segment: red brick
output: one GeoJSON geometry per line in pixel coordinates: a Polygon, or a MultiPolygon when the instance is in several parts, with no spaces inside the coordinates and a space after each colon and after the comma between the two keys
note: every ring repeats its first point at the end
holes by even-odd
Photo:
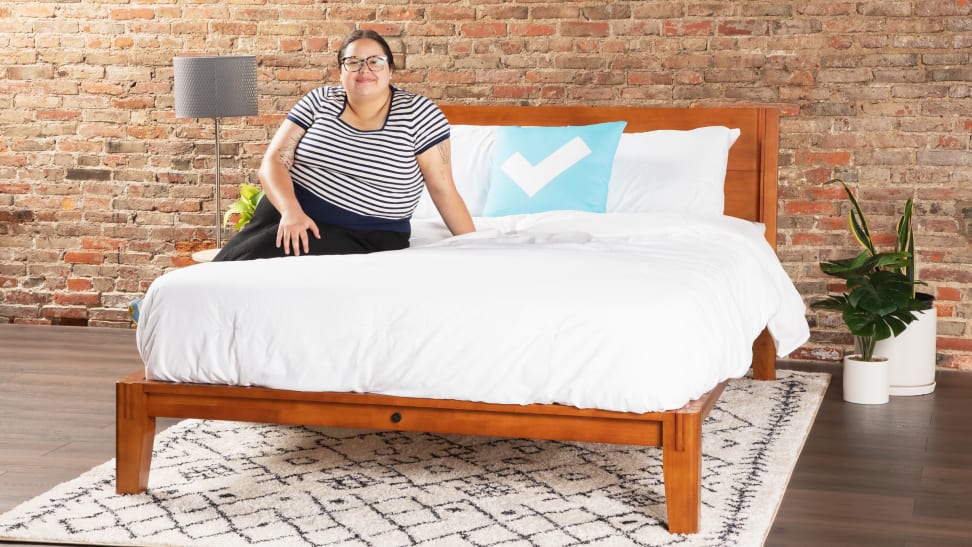
{"type": "Polygon", "coordinates": [[[694,36],[708,36],[714,34],[714,24],[709,21],[686,22],[676,21],[665,21],[662,26],[662,35],[669,36],[681,36],[685,35],[694,36]]]}
{"type": "Polygon", "coordinates": [[[584,37],[588,36],[595,37],[604,37],[610,35],[610,24],[606,22],[566,22],[561,24],[561,31],[564,36],[584,37]]]}
{"type": "Polygon", "coordinates": [[[218,21],[211,24],[212,31],[217,34],[224,34],[236,36],[248,36],[255,35],[257,30],[256,24],[248,23],[218,21]]]}
{"type": "Polygon", "coordinates": [[[306,39],[306,50],[310,52],[318,52],[327,51],[328,47],[328,40],[325,38],[315,38],[311,37],[306,39]]]}
{"type": "Polygon", "coordinates": [[[403,25],[386,23],[362,23],[360,26],[361,29],[376,31],[385,38],[401,36],[403,32],[403,25]]]}
{"type": "Polygon", "coordinates": [[[822,234],[810,233],[797,233],[792,236],[791,241],[792,245],[805,246],[820,246],[828,244],[831,241],[828,237],[822,234]]]}
{"type": "Polygon", "coordinates": [[[29,161],[28,157],[25,155],[0,155],[0,166],[20,167],[24,167],[28,165],[29,161]]]}
{"type": "Polygon", "coordinates": [[[66,286],[68,290],[73,291],[86,291],[91,289],[93,285],[92,281],[90,279],[74,278],[70,278],[66,280],[66,286]]]}
{"type": "Polygon", "coordinates": [[[111,251],[125,249],[126,245],[126,240],[117,238],[97,237],[82,237],[81,239],[82,249],[91,250],[104,250],[111,251]]]}
{"type": "Polygon", "coordinates": [[[427,74],[428,81],[432,83],[452,85],[457,84],[470,84],[475,82],[476,75],[470,71],[429,71],[427,74]]]}
{"type": "Polygon", "coordinates": [[[851,161],[851,157],[850,152],[843,151],[839,152],[798,152],[795,157],[795,160],[798,165],[819,165],[831,167],[835,167],[849,165],[851,161]]]}
{"type": "Polygon", "coordinates": [[[510,34],[516,36],[549,36],[557,34],[555,25],[536,23],[514,23],[510,25],[510,34]]]}
{"type": "Polygon", "coordinates": [[[466,23],[459,26],[459,30],[462,36],[470,38],[492,38],[507,36],[507,23],[466,23]]]}
{"type": "Polygon", "coordinates": [[[77,110],[70,111],[62,110],[42,110],[37,112],[37,120],[54,121],[59,121],[76,120],[81,118],[81,111],[77,110]]]}
{"type": "Polygon", "coordinates": [[[930,266],[927,265],[921,269],[920,275],[923,281],[941,283],[953,283],[968,284],[972,283],[972,269],[966,268],[956,265],[954,267],[930,266]]]}
{"type": "Polygon", "coordinates": [[[963,298],[963,292],[961,289],[950,287],[937,287],[936,299],[940,301],[944,300],[947,301],[955,301],[960,302],[963,298]]]}
{"type": "Polygon", "coordinates": [[[100,264],[104,263],[104,254],[99,252],[75,251],[67,251],[64,256],[64,261],[67,263],[84,264],[100,264]]]}
{"type": "Polygon", "coordinates": [[[385,20],[408,21],[414,21],[423,18],[425,12],[425,8],[420,8],[408,6],[383,6],[380,11],[381,18],[385,20]]]}
{"type": "Polygon", "coordinates": [[[940,301],[936,301],[934,305],[936,310],[936,317],[955,317],[955,306],[952,304],[945,304],[940,301]]]}
{"type": "Polygon", "coordinates": [[[53,300],[55,304],[66,305],[77,305],[89,307],[101,305],[101,296],[97,293],[67,292],[55,292],[53,300]]]}
{"type": "Polygon", "coordinates": [[[35,305],[48,303],[52,295],[45,292],[33,290],[15,290],[4,292],[4,302],[8,304],[35,305]]]}
{"type": "Polygon", "coordinates": [[[323,72],[319,69],[292,69],[290,70],[282,70],[277,72],[277,78],[282,81],[321,81],[323,78],[323,72]]]}
{"type": "Polygon", "coordinates": [[[83,306],[44,306],[41,310],[41,316],[50,319],[83,319],[87,318],[87,309],[83,306]]]}
{"type": "Polygon", "coordinates": [[[155,97],[127,97],[129,98],[117,99],[113,99],[112,104],[114,107],[124,109],[134,109],[153,108],[155,105],[155,97]]]}
{"type": "Polygon", "coordinates": [[[465,21],[475,20],[476,9],[474,7],[458,6],[434,5],[429,10],[429,18],[432,20],[442,20],[465,21]]]}
{"type": "Polygon", "coordinates": [[[937,348],[939,351],[948,350],[972,353],[972,339],[964,338],[956,338],[939,336],[937,340],[937,348]]]}
{"type": "Polygon", "coordinates": [[[789,201],[784,204],[784,210],[786,214],[803,215],[836,215],[840,213],[834,203],[830,202],[815,201],[811,202],[801,201],[789,201]]]}
{"type": "Polygon", "coordinates": [[[767,28],[764,22],[753,20],[748,20],[744,21],[726,21],[718,25],[718,33],[726,36],[739,35],[766,34],[767,28]]]}
{"type": "Polygon", "coordinates": [[[289,52],[296,51],[300,51],[303,46],[302,41],[298,39],[281,39],[279,43],[280,50],[289,52]]]}
{"type": "Polygon", "coordinates": [[[538,89],[536,86],[494,86],[493,90],[494,94],[497,98],[514,98],[521,99],[533,96],[535,95],[538,89]]]}
{"type": "Polygon", "coordinates": [[[155,11],[151,8],[117,8],[111,10],[110,18],[114,20],[150,19],[154,19],[155,15],[155,11]]]}
{"type": "Polygon", "coordinates": [[[34,212],[30,210],[0,210],[0,222],[7,223],[13,223],[20,224],[32,222],[34,219],[34,212]]]}

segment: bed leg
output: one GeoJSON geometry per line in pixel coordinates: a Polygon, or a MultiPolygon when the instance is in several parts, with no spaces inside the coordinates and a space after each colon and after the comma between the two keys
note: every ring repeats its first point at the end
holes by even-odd
{"type": "Polygon", "coordinates": [[[148,415],[145,400],[145,394],[140,384],[122,381],[116,383],[116,493],[121,494],[141,493],[147,488],[156,426],[155,417],[148,415]]]}
{"type": "Polygon", "coordinates": [[[758,380],[775,380],[776,376],[775,372],[776,364],[775,345],[768,329],[764,329],[753,343],[753,377],[758,380]]]}
{"type": "Polygon", "coordinates": [[[697,413],[674,413],[665,418],[663,425],[663,469],[668,521],[669,533],[686,534],[697,533],[700,525],[701,465],[701,415],[697,413]]]}

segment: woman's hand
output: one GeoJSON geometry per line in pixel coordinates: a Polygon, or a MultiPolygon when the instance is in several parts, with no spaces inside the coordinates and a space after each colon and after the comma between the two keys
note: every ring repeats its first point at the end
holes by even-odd
{"type": "Polygon", "coordinates": [[[313,220],[298,208],[298,211],[289,211],[281,214],[281,219],[279,223],[276,240],[276,248],[283,248],[285,255],[289,255],[292,248],[294,256],[300,256],[302,249],[304,254],[309,254],[309,239],[308,232],[312,232],[317,239],[321,239],[319,228],[313,220]]]}
{"type": "Polygon", "coordinates": [[[303,128],[288,120],[284,120],[268,147],[261,164],[259,175],[267,197],[281,215],[276,237],[276,248],[283,248],[285,255],[289,255],[292,249],[294,256],[309,253],[309,231],[318,239],[322,238],[319,229],[314,221],[304,213],[295,195],[293,182],[288,171],[294,162],[297,147],[304,134],[303,128]]]}

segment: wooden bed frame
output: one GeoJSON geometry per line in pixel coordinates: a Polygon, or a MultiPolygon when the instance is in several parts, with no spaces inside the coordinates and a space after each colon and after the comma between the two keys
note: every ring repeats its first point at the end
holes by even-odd
{"type": "MultiPolygon", "coordinates": [[[[137,493],[147,489],[157,417],[188,418],[513,437],[661,446],[669,532],[694,533],[699,530],[702,423],[724,389],[724,383],[678,410],[642,414],[582,409],[560,405],[505,405],[354,393],[288,391],[250,387],[172,383],[146,380],[142,370],[119,380],[116,386],[116,492],[137,493]]],[[[721,125],[741,129],[741,135],[731,150],[726,181],[726,214],[765,223],[767,240],[776,248],[778,113],[771,109],[649,108],[557,106],[543,107],[496,106],[455,106],[441,107],[451,123],[490,125],[577,125],[626,119],[628,132],[721,125]]],[[[754,342],[754,377],[767,380],[775,379],[775,347],[766,329],[754,342]]]]}

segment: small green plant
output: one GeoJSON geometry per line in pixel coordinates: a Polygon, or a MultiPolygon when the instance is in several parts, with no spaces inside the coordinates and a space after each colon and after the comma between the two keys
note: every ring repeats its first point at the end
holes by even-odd
{"type": "Polygon", "coordinates": [[[867,222],[859,203],[846,184],[838,180],[832,180],[827,183],[840,182],[852,205],[848,218],[850,231],[864,250],[854,258],[819,263],[823,273],[845,280],[846,292],[812,303],[811,307],[841,312],[843,321],[857,341],[863,361],[872,361],[876,342],[900,334],[908,324],[917,319],[915,312],[930,309],[930,301],[918,299],[915,287],[922,282],[915,279],[914,235],[912,228],[913,201],[907,200],[902,217],[896,222],[897,237],[894,252],[879,252],[874,245],[867,222]]]}
{"type": "Polygon", "coordinates": [[[252,218],[257,205],[264,196],[264,192],[257,186],[246,183],[240,184],[240,193],[241,197],[231,205],[224,215],[223,220],[223,227],[227,226],[231,221],[232,215],[237,214],[237,220],[233,227],[236,231],[241,230],[252,218]]]}
{"type": "Polygon", "coordinates": [[[810,304],[815,308],[832,310],[841,312],[843,321],[857,341],[863,361],[872,361],[876,342],[900,334],[906,326],[917,318],[914,312],[928,309],[929,304],[916,298],[913,289],[914,284],[901,270],[908,262],[908,253],[894,252],[877,253],[872,256],[865,250],[853,258],[823,262],[819,265],[824,273],[845,280],[846,292],[810,304]]]}

